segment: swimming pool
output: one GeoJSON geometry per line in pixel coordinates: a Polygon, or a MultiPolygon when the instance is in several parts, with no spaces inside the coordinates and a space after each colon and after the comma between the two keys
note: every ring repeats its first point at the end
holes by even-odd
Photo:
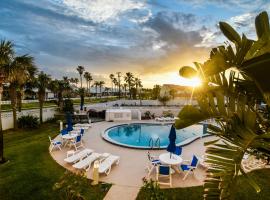
{"type": "MultiPolygon", "coordinates": [[[[125,124],[114,126],[106,130],[102,135],[104,139],[112,143],[122,146],[134,148],[140,148],[144,149],[155,148],[161,148],[163,149],[168,147],[169,141],[168,136],[171,128],[171,124],[159,124],[137,123],[133,123],[131,124],[125,124]]],[[[176,130],[176,134],[177,136],[176,140],[176,144],[182,146],[191,142],[203,135],[203,124],[196,124],[198,125],[193,125],[181,130],[176,130]]]]}

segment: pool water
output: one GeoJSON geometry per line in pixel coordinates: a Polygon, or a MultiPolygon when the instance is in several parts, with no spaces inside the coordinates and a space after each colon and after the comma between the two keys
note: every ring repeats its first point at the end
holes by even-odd
{"type": "MultiPolygon", "coordinates": [[[[124,146],[139,148],[151,148],[151,146],[155,147],[166,148],[170,142],[168,137],[171,129],[171,124],[122,124],[124,125],[115,126],[106,130],[103,136],[105,140],[107,140],[113,143],[124,146]]],[[[181,130],[176,130],[176,145],[183,145],[192,140],[202,136],[203,132],[203,125],[197,124],[198,125],[193,125],[181,130]]]]}

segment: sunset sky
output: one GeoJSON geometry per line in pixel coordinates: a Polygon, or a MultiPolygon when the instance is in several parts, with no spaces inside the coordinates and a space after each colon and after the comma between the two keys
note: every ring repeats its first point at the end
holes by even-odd
{"type": "Polygon", "coordinates": [[[124,0],[0,0],[0,39],[12,40],[16,45],[16,50],[19,55],[27,53],[35,57],[37,66],[42,70],[57,78],[64,76],[78,77],[75,67],[82,64],[93,76],[95,80],[104,80],[109,84],[108,74],[120,71],[124,73],[129,71],[140,77],[145,87],[151,87],[155,84],[171,83],[180,84],[178,73],[179,67],[183,65],[191,65],[193,61],[203,62],[208,56],[211,47],[222,43],[225,39],[220,32],[218,26],[219,21],[227,21],[240,32],[244,32],[249,37],[254,38],[254,17],[263,10],[270,11],[270,0],[152,0],[146,1],[124,0]]]}

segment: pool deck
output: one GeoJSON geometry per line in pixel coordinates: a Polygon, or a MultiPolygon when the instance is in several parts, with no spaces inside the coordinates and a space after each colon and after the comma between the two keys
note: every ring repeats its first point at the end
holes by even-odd
{"type": "MultiPolygon", "coordinates": [[[[87,130],[83,138],[83,141],[85,148],[89,148],[101,153],[106,152],[116,155],[120,156],[120,161],[119,165],[113,165],[111,172],[108,176],[104,175],[100,175],[100,181],[114,184],[114,185],[118,187],[114,189],[117,191],[122,187],[130,188],[137,191],[142,185],[142,178],[147,175],[146,167],[148,163],[147,154],[147,150],[135,149],[127,148],[118,146],[110,143],[104,140],[100,135],[109,127],[125,123],[131,123],[131,121],[126,122],[103,122],[93,123],[91,128],[87,130]]],[[[192,172],[183,182],[184,173],[177,173],[173,174],[173,182],[172,180],[173,187],[186,187],[197,186],[202,185],[205,175],[205,169],[200,165],[195,171],[193,176],[192,172]]],[[[198,156],[202,156],[205,152],[205,148],[203,144],[206,141],[212,140],[215,137],[209,136],[195,141],[183,147],[182,157],[185,161],[191,159],[193,154],[198,156]]],[[[56,161],[58,163],[69,170],[74,171],[71,165],[64,162],[64,158],[66,157],[66,151],[70,150],[69,148],[65,148],[60,151],[56,150],[51,153],[52,156],[56,161]]],[[[158,155],[167,151],[166,150],[151,150],[151,154],[158,155]]],[[[133,119],[132,123],[152,123],[155,122],[150,120],[138,121],[134,121],[133,119]]],[[[92,178],[92,167],[87,173],[87,178],[92,178]]],[[[155,173],[153,172],[151,176],[152,179],[155,179],[155,173]]]]}

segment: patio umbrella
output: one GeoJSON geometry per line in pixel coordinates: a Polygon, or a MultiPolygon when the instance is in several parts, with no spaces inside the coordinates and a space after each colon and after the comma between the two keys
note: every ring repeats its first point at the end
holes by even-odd
{"type": "MultiPolygon", "coordinates": [[[[174,125],[172,125],[171,128],[169,136],[169,140],[170,142],[167,148],[167,150],[168,152],[173,153],[175,152],[176,147],[175,143],[176,139],[176,131],[174,125]]],[[[170,158],[171,156],[171,155],[170,153],[170,158]]]]}
{"type": "Polygon", "coordinates": [[[70,112],[67,112],[66,115],[67,127],[67,131],[72,131],[73,130],[72,121],[72,117],[70,112]]]}

